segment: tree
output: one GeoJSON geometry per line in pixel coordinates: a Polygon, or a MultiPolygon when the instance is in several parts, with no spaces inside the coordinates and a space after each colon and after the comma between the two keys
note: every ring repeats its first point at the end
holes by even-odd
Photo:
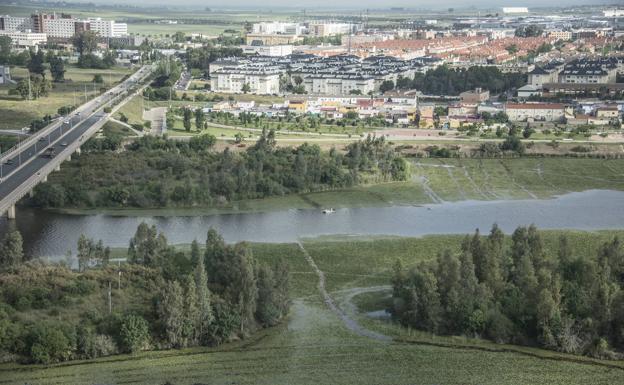
{"type": "Polygon", "coordinates": [[[54,82],[64,82],[64,75],[66,71],[64,65],[64,60],[57,56],[52,56],[49,60],[50,70],[54,82]]]}
{"type": "Polygon", "coordinates": [[[187,346],[187,340],[185,334],[185,321],[184,294],[182,288],[178,282],[174,280],[166,283],[160,295],[160,299],[158,309],[159,318],[163,325],[165,337],[170,346],[177,348],[181,348],[187,346]]]}
{"type": "Polygon", "coordinates": [[[44,61],[45,61],[43,50],[39,50],[36,54],[32,55],[30,60],[27,66],[28,70],[31,75],[34,74],[40,75],[41,77],[45,78],[45,70],[46,70],[44,61]]]}
{"type": "Polygon", "coordinates": [[[190,345],[196,345],[198,342],[200,337],[201,319],[201,315],[199,305],[198,292],[193,272],[187,276],[185,287],[184,307],[185,317],[183,330],[184,340],[190,345]]]}
{"type": "Polygon", "coordinates": [[[197,329],[197,335],[200,344],[205,345],[209,343],[210,337],[210,326],[214,320],[214,317],[212,309],[212,303],[210,290],[208,288],[208,280],[204,263],[203,262],[203,258],[200,258],[194,272],[195,284],[197,292],[197,298],[199,317],[197,329]]]}
{"type": "Polygon", "coordinates": [[[246,94],[251,91],[251,87],[248,83],[244,83],[241,89],[241,91],[245,94],[246,94]]]}
{"type": "Polygon", "coordinates": [[[143,317],[136,315],[128,315],[121,321],[120,334],[120,344],[124,352],[133,353],[146,349],[149,342],[149,326],[147,322],[143,317]]]}
{"type": "Polygon", "coordinates": [[[138,227],[134,237],[130,240],[130,244],[128,252],[129,260],[133,263],[142,264],[148,266],[157,266],[161,265],[161,260],[164,255],[167,248],[167,241],[163,234],[159,234],[153,224],[150,228],[144,221],[138,227]]]}
{"type": "Polygon", "coordinates": [[[99,84],[105,83],[104,82],[103,78],[101,74],[95,74],[93,78],[93,82],[99,84]]]}
{"type": "Polygon", "coordinates": [[[88,268],[91,261],[94,248],[93,241],[89,239],[83,234],[81,234],[78,240],[77,245],[77,255],[79,266],[79,271],[84,272],[88,268]]]}
{"type": "Polygon", "coordinates": [[[10,36],[4,35],[0,37],[0,65],[4,65],[8,64],[11,59],[11,54],[12,40],[10,36]]]}
{"type": "Polygon", "coordinates": [[[198,107],[195,111],[195,125],[197,130],[199,131],[203,129],[205,124],[205,115],[202,109],[198,107]]]}
{"type": "Polygon", "coordinates": [[[391,80],[386,80],[382,82],[379,89],[382,94],[384,94],[389,91],[393,90],[395,86],[394,82],[391,80]]]}
{"type": "Polygon", "coordinates": [[[4,268],[12,266],[17,266],[22,262],[23,258],[23,240],[20,232],[16,230],[8,233],[3,239],[2,244],[0,251],[0,268],[4,268]]]}
{"type": "Polygon", "coordinates": [[[73,42],[74,46],[80,55],[90,54],[96,49],[97,45],[97,34],[92,31],[84,31],[74,35],[73,42]]]}
{"type": "Polygon", "coordinates": [[[184,127],[187,132],[190,131],[191,127],[191,120],[193,113],[191,109],[187,108],[185,108],[183,112],[183,123],[184,127]]]}

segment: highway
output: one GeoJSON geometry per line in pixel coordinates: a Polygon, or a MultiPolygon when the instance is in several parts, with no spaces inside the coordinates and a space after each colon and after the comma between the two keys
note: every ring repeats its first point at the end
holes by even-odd
{"type": "Polygon", "coordinates": [[[150,67],[145,66],[123,82],[105,93],[89,101],[78,108],[69,116],[58,120],[23,141],[17,146],[3,154],[0,158],[0,214],[6,212],[10,218],[15,216],[14,204],[45,178],[74,152],[79,151],[81,145],[100,129],[108,118],[109,114],[104,112],[103,108],[116,98],[127,98],[126,92],[147,77],[151,72],[150,67]]]}

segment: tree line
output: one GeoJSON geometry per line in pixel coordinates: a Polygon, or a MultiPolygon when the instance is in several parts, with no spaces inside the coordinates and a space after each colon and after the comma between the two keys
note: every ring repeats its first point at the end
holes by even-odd
{"type": "Polygon", "coordinates": [[[278,258],[265,263],[258,262],[246,244],[228,245],[214,229],[209,229],[204,247],[194,240],[189,251],[182,251],[167,244],[167,239],[152,226],[141,223],[130,241],[127,263],[114,268],[103,259],[95,262],[85,259],[85,248],[101,248],[101,242],[95,243],[83,236],[78,242],[79,270],[71,270],[68,264],[46,265],[35,261],[6,266],[0,276],[0,353],[9,353],[20,362],[47,364],[75,359],[88,359],[120,353],[134,353],[142,350],[216,345],[235,339],[244,338],[259,329],[277,325],[289,311],[289,270],[284,261],[278,258]],[[31,312],[38,312],[39,316],[32,317],[31,312]],[[112,302],[102,300],[108,296],[112,302]]]}
{"type": "MultiPolygon", "coordinates": [[[[428,95],[459,95],[459,93],[477,88],[488,90],[493,93],[500,93],[521,87],[526,84],[526,75],[515,73],[502,73],[497,67],[483,66],[473,66],[466,69],[452,69],[444,65],[428,71],[424,74],[420,73],[416,73],[414,78],[403,77],[399,78],[394,86],[398,89],[417,89],[428,95]]],[[[394,88],[388,84],[385,89],[386,91],[394,88]]]]}
{"type": "Polygon", "coordinates": [[[186,142],[146,136],[131,143],[124,152],[103,151],[83,154],[47,182],[37,186],[29,204],[40,207],[166,207],[171,206],[190,207],[196,205],[221,206],[233,201],[348,187],[371,180],[402,181],[409,178],[409,164],[384,139],[371,137],[348,145],[344,154],[336,150],[322,151],[318,145],[304,144],[298,147],[277,147],[274,131],[264,131],[258,142],[244,151],[236,152],[226,149],[222,152],[211,151],[216,139],[210,135],[199,135],[186,142]]]}
{"type": "Polygon", "coordinates": [[[602,245],[594,257],[575,255],[567,237],[561,236],[556,256],[545,252],[540,234],[534,226],[517,228],[511,236],[511,245],[507,243],[501,230],[494,224],[489,235],[484,237],[477,230],[472,237],[465,236],[459,256],[447,250],[438,254],[434,261],[421,263],[409,270],[405,269],[400,262],[395,263],[392,282],[393,288],[393,315],[404,325],[434,333],[487,338],[496,342],[538,346],[567,353],[584,354],[600,358],[620,358],[624,344],[624,253],[621,242],[616,238],[602,245]]]}

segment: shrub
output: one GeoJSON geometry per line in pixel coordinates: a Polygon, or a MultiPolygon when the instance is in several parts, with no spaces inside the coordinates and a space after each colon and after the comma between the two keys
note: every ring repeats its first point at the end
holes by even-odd
{"type": "Polygon", "coordinates": [[[143,317],[136,315],[127,315],[122,321],[120,331],[120,339],[121,347],[125,352],[134,353],[146,349],[149,341],[148,323],[143,317]]]}

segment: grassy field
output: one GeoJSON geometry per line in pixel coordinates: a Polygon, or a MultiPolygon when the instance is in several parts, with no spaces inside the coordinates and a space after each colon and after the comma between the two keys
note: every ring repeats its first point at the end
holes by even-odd
{"type": "MultiPolygon", "coordinates": [[[[118,67],[107,70],[80,69],[75,67],[66,66],[65,83],[53,83],[53,88],[47,97],[43,97],[36,100],[24,100],[18,95],[9,95],[9,90],[15,86],[6,86],[0,87],[0,129],[18,129],[29,125],[32,120],[40,118],[47,114],[53,115],[57,113],[58,108],[63,106],[80,104],[85,102],[85,92],[89,99],[99,92],[99,87],[108,87],[112,84],[116,84],[125,76],[131,73],[131,69],[118,67]],[[105,84],[95,85],[95,89],[92,81],[95,74],[101,74],[105,84]]],[[[13,80],[18,80],[27,76],[27,71],[23,68],[11,68],[13,80]]],[[[48,78],[52,77],[48,73],[48,78]]]]}
{"type": "MultiPolygon", "coordinates": [[[[389,264],[396,258],[402,259],[408,266],[433,257],[438,250],[448,247],[459,248],[460,236],[432,236],[418,239],[322,238],[303,241],[303,245],[326,275],[330,292],[341,308],[365,327],[393,337],[396,341],[384,342],[357,335],[348,329],[343,321],[322,302],[317,287],[318,278],[296,244],[251,244],[255,255],[264,262],[282,256],[290,264],[293,304],[288,321],[277,327],[260,332],[249,339],[228,344],[215,348],[198,348],[176,351],[159,351],[110,357],[87,362],[73,362],[47,367],[0,364],[0,384],[26,383],[47,384],[124,383],[131,384],[164,384],[167,380],[176,385],[201,383],[220,384],[312,384],[316,383],[357,384],[609,384],[622,383],[624,364],[620,361],[600,361],[530,348],[495,344],[463,337],[438,337],[406,330],[391,323],[366,317],[362,312],[378,309],[387,294],[372,293],[355,296],[353,301],[357,306],[350,310],[349,294],[356,288],[388,284],[389,264]]],[[[594,253],[599,243],[612,237],[617,232],[575,233],[569,233],[577,254],[594,253]]],[[[544,242],[547,250],[553,249],[560,231],[544,232],[544,242]]]]}
{"type": "Polygon", "coordinates": [[[167,35],[173,35],[177,32],[183,32],[188,34],[195,33],[211,36],[216,36],[222,33],[227,29],[240,30],[242,26],[238,24],[232,25],[191,24],[170,24],[142,23],[128,23],[128,32],[132,34],[136,34],[148,36],[167,35]]]}

